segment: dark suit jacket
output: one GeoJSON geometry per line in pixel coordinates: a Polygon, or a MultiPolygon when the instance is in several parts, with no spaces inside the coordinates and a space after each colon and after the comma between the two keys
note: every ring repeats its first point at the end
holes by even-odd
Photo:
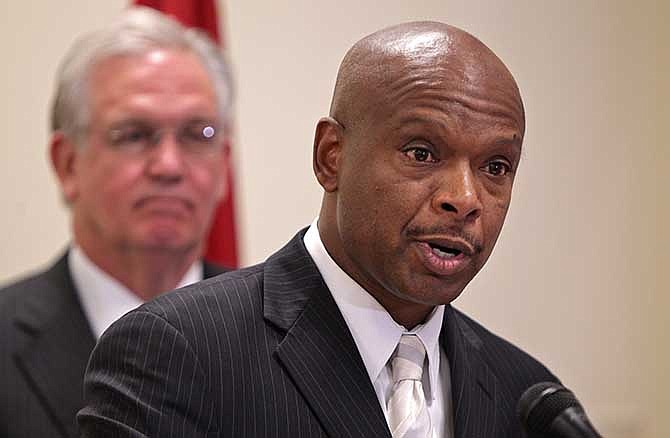
{"type": "MultiPolygon", "coordinates": [[[[83,405],[83,375],[90,354],[95,344],[94,337],[82,309],[69,272],[67,257],[63,256],[55,264],[45,271],[8,286],[0,290],[0,438],[77,437],[75,415],[83,405]]],[[[221,273],[221,269],[205,263],[204,275],[208,277],[221,273]]]]}
{"type": "MultiPolygon", "coordinates": [[[[77,415],[83,437],[183,437],[278,438],[349,437],[366,438],[390,436],[386,421],[355,343],[331,295],[303,244],[304,229],[284,248],[259,265],[219,276],[161,297],[126,315],[106,332],[94,350],[85,378],[85,408],[77,415]]],[[[440,341],[450,361],[456,438],[498,438],[523,436],[515,416],[516,402],[526,388],[536,382],[556,379],[543,365],[447,305],[440,341]]]]}

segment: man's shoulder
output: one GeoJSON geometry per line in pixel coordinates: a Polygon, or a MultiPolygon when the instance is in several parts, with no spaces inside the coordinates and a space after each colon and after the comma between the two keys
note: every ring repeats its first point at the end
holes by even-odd
{"type": "Polygon", "coordinates": [[[226,266],[215,263],[205,260],[203,260],[203,278],[206,279],[228,272],[235,270],[226,266]]]}
{"type": "Polygon", "coordinates": [[[30,293],[40,287],[44,282],[44,278],[45,272],[42,270],[36,272],[34,271],[20,276],[20,277],[10,280],[8,284],[3,284],[0,288],[0,309],[19,300],[26,298],[26,293],[30,293]]]}
{"type": "Polygon", "coordinates": [[[68,282],[67,263],[64,256],[53,264],[46,268],[39,269],[23,275],[9,283],[0,287],[0,314],[5,315],[9,312],[12,313],[15,308],[22,303],[37,300],[50,294],[56,289],[68,282]]]}
{"type": "Polygon", "coordinates": [[[262,319],[266,288],[282,289],[287,283],[293,283],[308,287],[308,279],[318,275],[316,268],[310,265],[310,258],[303,246],[302,239],[306,229],[302,229],[286,245],[268,257],[266,261],[252,266],[219,274],[185,287],[164,294],[136,309],[137,312],[147,312],[164,319],[172,325],[183,325],[185,315],[221,319],[228,324],[244,325],[245,321],[249,322],[262,319]]]}
{"type": "Polygon", "coordinates": [[[135,312],[148,312],[160,317],[174,325],[183,323],[184,315],[202,314],[204,310],[208,314],[219,314],[223,316],[228,316],[247,313],[261,307],[264,269],[264,263],[246,268],[225,272],[190,285],[164,294],[138,308],[135,312]]]}
{"type": "Polygon", "coordinates": [[[550,372],[546,366],[533,356],[516,345],[490,330],[461,311],[454,309],[457,323],[463,334],[472,343],[477,346],[483,357],[495,374],[500,374],[504,373],[506,378],[509,378],[508,374],[517,372],[522,376],[534,379],[556,380],[555,376],[550,372]]]}

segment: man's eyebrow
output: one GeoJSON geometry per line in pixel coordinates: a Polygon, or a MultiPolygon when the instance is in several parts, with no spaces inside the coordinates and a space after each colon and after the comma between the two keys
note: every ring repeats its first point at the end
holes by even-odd
{"type": "Polygon", "coordinates": [[[145,125],[150,123],[150,121],[144,118],[138,117],[125,117],[117,120],[113,121],[109,124],[112,127],[120,127],[140,125],[145,125]]]}
{"type": "MultiPolygon", "coordinates": [[[[512,146],[521,151],[523,141],[523,137],[517,127],[510,126],[505,129],[501,129],[502,133],[491,133],[490,137],[490,141],[486,140],[485,143],[495,147],[504,146],[512,146]]],[[[450,121],[438,121],[428,116],[421,114],[412,113],[401,116],[389,129],[393,132],[401,131],[411,124],[435,125],[437,123],[445,127],[450,125],[450,121]]],[[[495,127],[490,130],[495,131],[495,127]]]]}
{"type": "Polygon", "coordinates": [[[523,140],[521,136],[516,133],[510,136],[506,135],[497,137],[492,143],[492,145],[497,146],[513,146],[517,148],[517,149],[521,149],[523,140]]]}

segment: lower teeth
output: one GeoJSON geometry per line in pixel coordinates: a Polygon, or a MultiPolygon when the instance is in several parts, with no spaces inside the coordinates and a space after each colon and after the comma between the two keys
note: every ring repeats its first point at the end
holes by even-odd
{"type": "Polygon", "coordinates": [[[439,257],[444,258],[452,258],[456,256],[456,254],[448,252],[443,251],[437,248],[432,248],[433,253],[439,257]]]}

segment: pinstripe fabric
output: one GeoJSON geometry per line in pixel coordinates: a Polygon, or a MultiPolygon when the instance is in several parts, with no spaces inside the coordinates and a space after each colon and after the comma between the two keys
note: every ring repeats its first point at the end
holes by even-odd
{"type": "MultiPolygon", "coordinates": [[[[78,300],[65,255],[47,270],[8,286],[0,290],[0,437],[5,438],[62,438],[78,436],[75,418],[77,411],[84,406],[82,381],[88,358],[95,344],[94,338],[78,300]]],[[[205,276],[210,276],[223,271],[219,268],[205,264],[205,276]]]]}
{"type": "MultiPolygon", "coordinates": [[[[108,330],[94,350],[85,379],[86,408],[78,414],[83,437],[291,437],[391,437],[366,370],[345,323],[302,242],[303,230],[291,242],[261,265],[229,273],[160,297],[125,316],[108,330]]],[[[516,400],[525,388],[536,381],[554,379],[545,368],[522,352],[494,336],[450,307],[445,314],[442,345],[455,358],[453,375],[456,437],[522,437],[519,427],[512,421],[516,400]]]]}

